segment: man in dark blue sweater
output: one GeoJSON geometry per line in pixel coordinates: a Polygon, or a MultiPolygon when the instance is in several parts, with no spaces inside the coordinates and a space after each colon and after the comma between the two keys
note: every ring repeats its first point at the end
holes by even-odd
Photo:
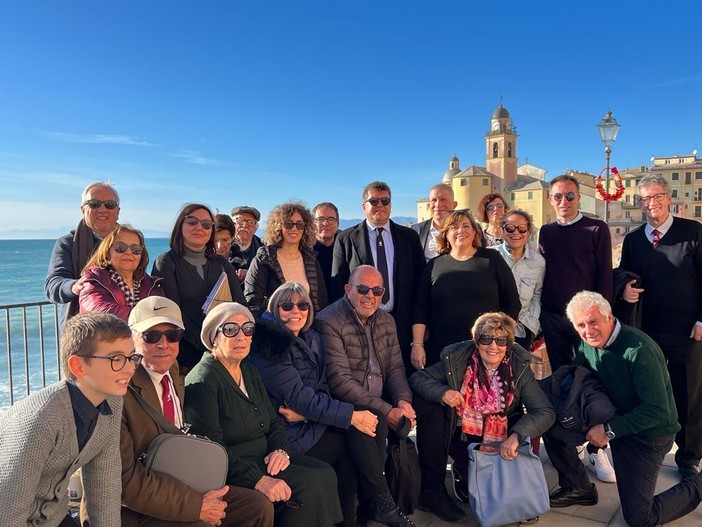
{"type": "MultiPolygon", "coordinates": [[[[700,503],[702,491],[702,474],[697,474],[661,493],[654,496],[657,479],[663,460],[672,447],[674,435],[679,428],[669,375],[665,368],[665,359],[659,346],[642,331],[622,324],[613,317],[610,304],[602,295],[589,291],[584,291],[575,295],[567,307],[567,314],[582,340],[574,363],[588,368],[595,373],[605,388],[618,413],[609,422],[593,426],[587,433],[587,440],[600,447],[610,443],[618,484],[618,491],[624,519],[631,527],[650,527],[673,521],[695,510],[700,503]]],[[[550,495],[551,508],[560,508],[575,505],[594,505],[598,503],[598,490],[590,481],[573,445],[566,444],[548,432],[544,436],[546,449],[554,467],[558,471],[560,488],[550,495]]]]}
{"type": "Polygon", "coordinates": [[[641,207],[647,219],[647,223],[627,235],[624,240],[620,268],[633,272],[641,277],[641,284],[627,283],[622,298],[629,303],[641,302],[642,323],[641,329],[654,339],[665,355],[675,398],[678,420],[682,428],[676,436],[677,450],[675,459],[683,479],[699,473],[699,464],[702,457],[702,224],[693,220],[675,217],[670,214],[671,194],[669,182],[661,176],[649,175],[640,180],[637,188],[641,207]]]}

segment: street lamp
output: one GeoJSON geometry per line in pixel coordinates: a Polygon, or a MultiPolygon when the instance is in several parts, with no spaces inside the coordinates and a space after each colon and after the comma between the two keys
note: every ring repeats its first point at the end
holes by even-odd
{"type": "MultiPolygon", "coordinates": [[[[612,111],[608,110],[605,116],[600,121],[598,125],[600,137],[605,146],[606,166],[605,188],[605,192],[609,192],[610,162],[610,158],[612,150],[611,144],[616,141],[617,136],[620,126],[616,120],[612,115],[612,111]]],[[[609,202],[605,200],[605,205],[604,220],[607,224],[609,220],[609,202]]]]}

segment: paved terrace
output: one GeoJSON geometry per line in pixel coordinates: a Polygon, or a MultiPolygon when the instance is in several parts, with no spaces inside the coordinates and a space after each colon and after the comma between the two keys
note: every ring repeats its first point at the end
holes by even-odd
{"type": "MultiPolygon", "coordinates": [[[[538,522],[532,525],[536,527],[628,527],[622,516],[616,484],[604,483],[599,481],[592,471],[588,471],[591,480],[597,485],[599,496],[599,503],[595,506],[575,506],[559,509],[554,509],[542,516],[538,522]]],[[[454,524],[445,522],[426,512],[417,511],[410,518],[420,527],[441,527],[458,526],[479,527],[477,520],[469,515],[469,520],[454,524]]],[[[680,482],[672,451],[666,457],[657,482],[656,493],[661,492],[680,482]]],[[[663,524],[668,527],[702,527],[702,505],[692,513],[674,522],[663,524]]],[[[540,451],[540,456],[544,464],[544,469],[549,489],[557,488],[557,475],[546,454],[542,443],[540,451]]],[[[469,514],[468,505],[460,504],[469,514]]],[[[508,527],[516,527],[523,524],[515,523],[508,527]]],[[[449,483],[449,494],[453,494],[449,483]]],[[[505,502],[508,503],[509,498],[505,496],[505,502]]]]}

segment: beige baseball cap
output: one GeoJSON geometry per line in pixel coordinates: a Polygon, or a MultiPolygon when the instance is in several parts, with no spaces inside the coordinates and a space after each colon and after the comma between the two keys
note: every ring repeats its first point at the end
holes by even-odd
{"type": "Polygon", "coordinates": [[[168,298],[157,296],[151,296],[139,301],[132,310],[129,316],[128,323],[131,329],[140,333],[145,331],[156,325],[163,323],[169,323],[185,330],[180,309],[177,304],[168,298]]]}

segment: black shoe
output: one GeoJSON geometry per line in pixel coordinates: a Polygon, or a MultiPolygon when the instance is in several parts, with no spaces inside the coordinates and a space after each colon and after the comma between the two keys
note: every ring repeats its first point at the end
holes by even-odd
{"type": "Polygon", "coordinates": [[[430,493],[420,494],[416,507],[420,510],[432,513],[439,518],[447,522],[453,523],[463,520],[466,516],[462,509],[449,497],[445,489],[430,493]]]}
{"type": "Polygon", "coordinates": [[[369,517],[369,524],[373,522],[392,527],[416,527],[416,525],[410,520],[397,508],[395,509],[383,514],[376,512],[369,517]]]}
{"type": "Polygon", "coordinates": [[[561,488],[553,493],[549,497],[551,508],[561,508],[573,505],[579,505],[592,506],[598,504],[598,494],[596,486],[593,483],[591,489],[587,490],[565,488],[561,488]]]}
{"type": "Polygon", "coordinates": [[[697,466],[689,464],[678,464],[678,470],[681,476],[682,480],[685,480],[693,477],[700,473],[699,469],[697,466]]]}
{"type": "Polygon", "coordinates": [[[469,496],[467,487],[467,483],[458,473],[455,469],[455,466],[452,466],[452,480],[453,490],[455,495],[458,500],[464,503],[469,503],[469,496]]]}

